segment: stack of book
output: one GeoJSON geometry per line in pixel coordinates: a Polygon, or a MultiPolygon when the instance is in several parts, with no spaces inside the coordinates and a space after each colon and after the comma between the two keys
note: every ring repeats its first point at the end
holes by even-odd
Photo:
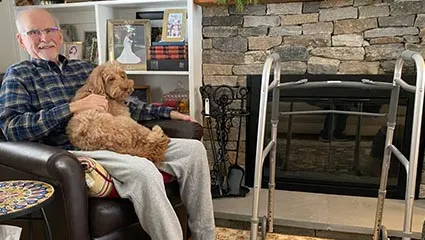
{"type": "Polygon", "coordinates": [[[188,71],[188,50],[187,45],[183,42],[152,42],[149,53],[149,58],[147,62],[147,70],[166,71],[188,71]]]}

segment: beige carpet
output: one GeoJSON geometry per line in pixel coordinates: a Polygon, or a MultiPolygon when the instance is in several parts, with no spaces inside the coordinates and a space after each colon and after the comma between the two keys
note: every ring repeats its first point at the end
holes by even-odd
{"type": "MultiPolygon", "coordinates": [[[[216,234],[217,235],[216,240],[248,240],[250,236],[250,232],[245,230],[232,229],[226,228],[217,227],[216,234]]],[[[271,233],[267,235],[267,240],[326,240],[322,238],[307,237],[303,236],[301,236],[285,235],[281,234],[271,233]]]]}

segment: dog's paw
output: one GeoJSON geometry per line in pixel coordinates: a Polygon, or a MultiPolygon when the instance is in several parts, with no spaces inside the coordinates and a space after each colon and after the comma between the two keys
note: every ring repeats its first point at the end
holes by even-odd
{"type": "Polygon", "coordinates": [[[152,132],[158,133],[159,134],[163,133],[163,131],[161,127],[157,125],[156,125],[152,128],[152,132]]]}

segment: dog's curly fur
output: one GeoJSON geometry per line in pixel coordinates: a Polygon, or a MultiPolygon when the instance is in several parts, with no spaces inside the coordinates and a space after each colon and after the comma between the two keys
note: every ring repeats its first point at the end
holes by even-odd
{"type": "Polygon", "coordinates": [[[120,153],[133,155],[147,158],[157,165],[163,160],[170,139],[164,134],[162,129],[158,126],[154,126],[151,130],[143,126],[132,119],[128,108],[125,103],[125,101],[133,91],[134,82],[128,78],[119,63],[115,61],[111,61],[95,68],[89,77],[87,83],[78,90],[71,102],[84,98],[92,93],[106,96],[108,100],[108,112],[103,112],[99,110],[87,110],[75,113],[68,123],[66,130],[68,136],[72,144],[82,150],[109,150],[120,153]]]}

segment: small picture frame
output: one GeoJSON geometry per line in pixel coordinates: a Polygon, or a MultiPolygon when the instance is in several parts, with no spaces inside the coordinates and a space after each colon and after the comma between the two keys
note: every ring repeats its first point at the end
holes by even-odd
{"type": "Polygon", "coordinates": [[[184,41],[186,29],[186,9],[166,9],[164,12],[164,16],[162,32],[162,37],[161,41],[168,42],[179,42],[184,41]]]}
{"type": "Polygon", "coordinates": [[[141,101],[148,103],[151,103],[151,97],[150,86],[146,85],[141,85],[143,86],[136,86],[134,87],[134,91],[131,95],[130,97],[132,97],[136,98],[141,101]]]}
{"type": "Polygon", "coordinates": [[[64,42],[70,42],[77,41],[77,37],[76,28],[74,25],[70,24],[60,24],[60,26],[62,33],[64,42]]]}
{"type": "Polygon", "coordinates": [[[97,35],[96,31],[85,31],[84,34],[84,58],[82,59],[88,60],[94,62],[91,56],[93,54],[92,49],[94,50],[97,51],[97,43],[95,46],[94,45],[95,40],[97,42],[97,35]],[[94,46],[96,49],[93,49],[94,46]]]}
{"type": "Polygon", "coordinates": [[[150,20],[146,19],[126,20],[110,20],[108,22],[108,45],[109,59],[113,59],[121,63],[125,70],[147,70],[147,61],[150,44],[151,28],[150,20]]]}
{"type": "Polygon", "coordinates": [[[94,39],[92,43],[91,51],[89,61],[94,63],[96,64],[100,64],[98,63],[99,61],[98,47],[98,43],[97,39],[94,39]]]}
{"type": "Polygon", "coordinates": [[[84,55],[83,54],[83,42],[64,42],[64,56],[68,58],[70,60],[82,60],[84,55]]]}

